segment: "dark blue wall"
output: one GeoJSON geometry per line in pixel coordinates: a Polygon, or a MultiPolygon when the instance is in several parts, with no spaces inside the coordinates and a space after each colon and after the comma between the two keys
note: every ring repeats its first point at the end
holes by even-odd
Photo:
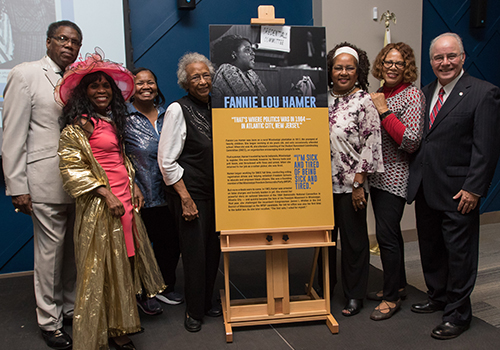
{"type": "Polygon", "coordinates": [[[0,218],[1,222],[0,237],[0,273],[4,273],[33,270],[33,235],[32,222],[30,217],[21,213],[15,213],[10,197],[5,196],[5,186],[3,172],[0,167],[0,218]]]}
{"type": "MultiPolygon", "coordinates": [[[[460,35],[463,41],[466,58],[464,69],[471,75],[500,86],[500,67],[498,63],[500,51],[500,0],[488,0],[487,5],[487,18],[485,28],[470,28],[469,24],[470,12],[470,0],[423,0],[422,55],[421,80],[423,86],[429,83],[435,79],[429,60],[429,45],[433,38],[445,32],[454,32],[460,35]]],[[[488,196],[481,201],[481,213],[500,210],[500,163],[496,171],[488,196]]]]}
{"type": "MultiPolygon", "coordinates": [[[[209,24],[250,24],[250,19],[258,17],[257,8],[263,2],[252,0],[243,1],[227,0],[198,0],[196,9],[187,11],[177,9],[177,1],[173,0],[166,1],[150,0],[141,1],[130,0],[130,20],[132,32],[133,59],[135,67],[146,67],[153,70],[158,77],[159,86],[166,98],[167,104],[183,96],[185,92],[178,87],[176,73],[178,60],[185,52],[199,52],[209,57],[209,24]]],[[[264,3],[275,6],[276,18],[285,18],[285,25],[313,25],[312,0],[271,0],[264,3]]]]}
{"type": "MultiPolygon", "coordinates": [[[[158,75],[160,87],[168,103],[181,97],[185,93],[177,85],[176,71],[178,59],[187,51],[196,51],[209,56],[209,24],[250,24],[250,18],[258,18],[257,7],[262,3],[252,0],[245,1],[213,0],[198,0],[196,9],[191,11],[177,10],[177,0],[129,0],[133,55],[136,67],[143,66],[151,69],[158,75]]],[[[0,220],[1,224],[0,235],[0,273],[33,270],[33,238],[31,217],[22,214],[15,214],[10,197],[5,197],[5,187],[3,175],[0,170],[0,220]]],[[[272,0],[265,3],[276,7],[276,17],[285,18],[288,25],[313,25],[311,0],[272,0]]]]}

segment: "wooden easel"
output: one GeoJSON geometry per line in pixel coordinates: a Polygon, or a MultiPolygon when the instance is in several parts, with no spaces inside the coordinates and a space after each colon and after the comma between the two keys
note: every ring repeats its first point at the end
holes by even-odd
{"type": "MultiPolygon", "coordinates": [[[[316,226],[314,227],[304,227],[240,230],[222,230],[220,235],[224,264],[225,289],[220,291],[227,343],[233,341],[232,327],[312,321],[325,320],[328,327],[332,333],[338,333],[339,329],[338,324],[330,312],[330,303],[328,251],[328,247],[336,245],[331,238],[331,226],[316,226]],[[266,250],[266,268],[267,296],[263,298],[236,300],[230,300],[230,252],[266,250]],[[305,295],[290,296],[289,285],[288,249],[314,247],[315,252],[311,268],[311,274],[305,286],[305,295]],[[312,287],[320,249],[322,249],[323,283],[323,298],[320,297],[312,287]]],[[[259,18],[251,20],[251,24],[270,25],[284,25],[285,19],[275,19],[274,6],[259,6],[258,10],[259,18]]]]}
{"type": "Polygon", "coordinates": [[[289,231],[276,230],[264,232],[264,230],[240,231],[221,231],[221,249],[223,254],[224,266],[225,289],[220,291],[226,334],[226,342],[233,342],[233,337],[232,327],[325,320],[326,324],[332,333],[338,333],[339,329],[337,322],[330,312],[329,268],[328,259],[328,247],[336,245],[331,239],[331,232],[327,230],[303,228],[299,231],[289,231]],[[266,264],[267,298],[244,299],[230,301],[230,280],[229,276],[230,252],[249,251],[254,250],[266,250],[266,264]],[[306,286],[306,295],[290,296],[289,289],[288,249],[315,247],[315,252],[312,264],[310,278],[306,286]],[[323,249],[323,292],[324,298],[319,297],[312,287],[320,248],[323,249]]]}

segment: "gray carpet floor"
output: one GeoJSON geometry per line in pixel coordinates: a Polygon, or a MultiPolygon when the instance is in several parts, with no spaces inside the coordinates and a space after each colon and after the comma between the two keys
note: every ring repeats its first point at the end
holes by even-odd
{"type": "MultiPolygon", "coordinates": [[[[441,322],[441,312],[428,315],[416,314],[410,311],[410,305],[426,298],[422,289],[422,277],[418,277],[419,261],[413,259],[412,249],[415,243],[409,242],[407,250],[409,283],[419,287],[408,286],[409,294],[400,311],[391,319],[376,323],[368,318],[377,302],[365,301],[365,307],[360,314],[352,317],[344,317],[340,314],[345,301],[342,295],[340,282],[335,288],[331,306],[332,314],[339,323],[339,334],[331,334],[324,322],[314,322],[278,325],[234,328],[234,343],[226,344],[222,318],[205,318],[202,330],[197,333],[188,333],[183,326],[184,305],[164,305],[164,313],[158,316],[148,316],[141,314],[141,321],[146,332],[132,337],[137,349],[205,349],[209,350],[222,349],[234,350],[247,349],[297,350],[302,349],[460,349],[500,349],[500,330],[486,321],[487,308],[480,305],[494,305],[492,293],[498,293],[498,280],[493,273],[482,272],[478,282],[484,281],[484,285],[497,291],[490,293],[486,290],[480,293],[481,286],[474,293],[474,307],[475,315],[470,330],[454,340],[441,341],[430,338],[430,331],[441,322]]],[[[28,349],[37,350],[48,349],[42,339],[36,323],[32,276],[0,278],[0,349],[28,349]]],[[[264,252],[231,253],[232,298],[249,298],[266,296],[264,252]]],[[[302,294],[307,281],[313,253],[312,249],[296,249],[289,252],[291,294],[302,294]]],[[[369,290],[375,290],[381,286],[382,270],[370,267],[369,290]]],[[[179,267],[177,291],[182,292],[183,279],[181,267],[179,267]]],[[[220,272],[217,281],[217,289],[223,288],[223,276],[220,272]]],[[[487,259],[481,254],[482,268],[489,269],[483,265],[487,259]]],[[[494,247],[487,246],[487,251],[495,252],[494,247]]],[[[375,265],[377,257],[372,257],[375,265]]],[[[496,266],[500,265],[498,258],[496,266]]],[[[71,332],[70,325],[67,330],[71,332]]]]}
{"type": "MultiPolygon", "coordinates": [[[[475,287],[471,297],[473,311],[473,315],[494,326],[500,329],[500,223],[481,225],[480,234],[480,249],[478,275],[475,287]]],[[[405,242],[405,258],[408,283],[409,284],[424,292],[427,290],[421,268],[418,241],[405,242]]],[[[377,268],[382,269],[380,257],[372,255],[370,263],[377,268]]],[[[498,346],[500,350],[500,343],[498,346]]]]}

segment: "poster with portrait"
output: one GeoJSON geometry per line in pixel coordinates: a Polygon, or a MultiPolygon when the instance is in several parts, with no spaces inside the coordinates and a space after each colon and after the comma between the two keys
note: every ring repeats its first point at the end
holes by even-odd
{"type": "Polygon", "coordinates": [[[333,229],[333,204],[330,156],[327,98],[327,82],[325,29],[320,27],[223,25],[210,27],[211,58],[216,70],[212,83],[212,97],[216,225],[218,231],[308,228],[333,229]]]}

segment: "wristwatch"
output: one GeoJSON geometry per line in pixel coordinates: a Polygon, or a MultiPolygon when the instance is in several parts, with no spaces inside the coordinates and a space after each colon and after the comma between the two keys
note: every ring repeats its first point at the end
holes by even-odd
{"type": "Polygon", "coordinates": [[[379,116],[381,121],[382,121],[393,112],[390,110],[387,111],[383,113],[379,115],[381,116],[379,116]]]}
{"type": "Polygon", "coordinates": [[[363,186],[363,183],[357,182],[359,181],[354,181],[353,186],[354,189],[357,189],[363,186]]]}

